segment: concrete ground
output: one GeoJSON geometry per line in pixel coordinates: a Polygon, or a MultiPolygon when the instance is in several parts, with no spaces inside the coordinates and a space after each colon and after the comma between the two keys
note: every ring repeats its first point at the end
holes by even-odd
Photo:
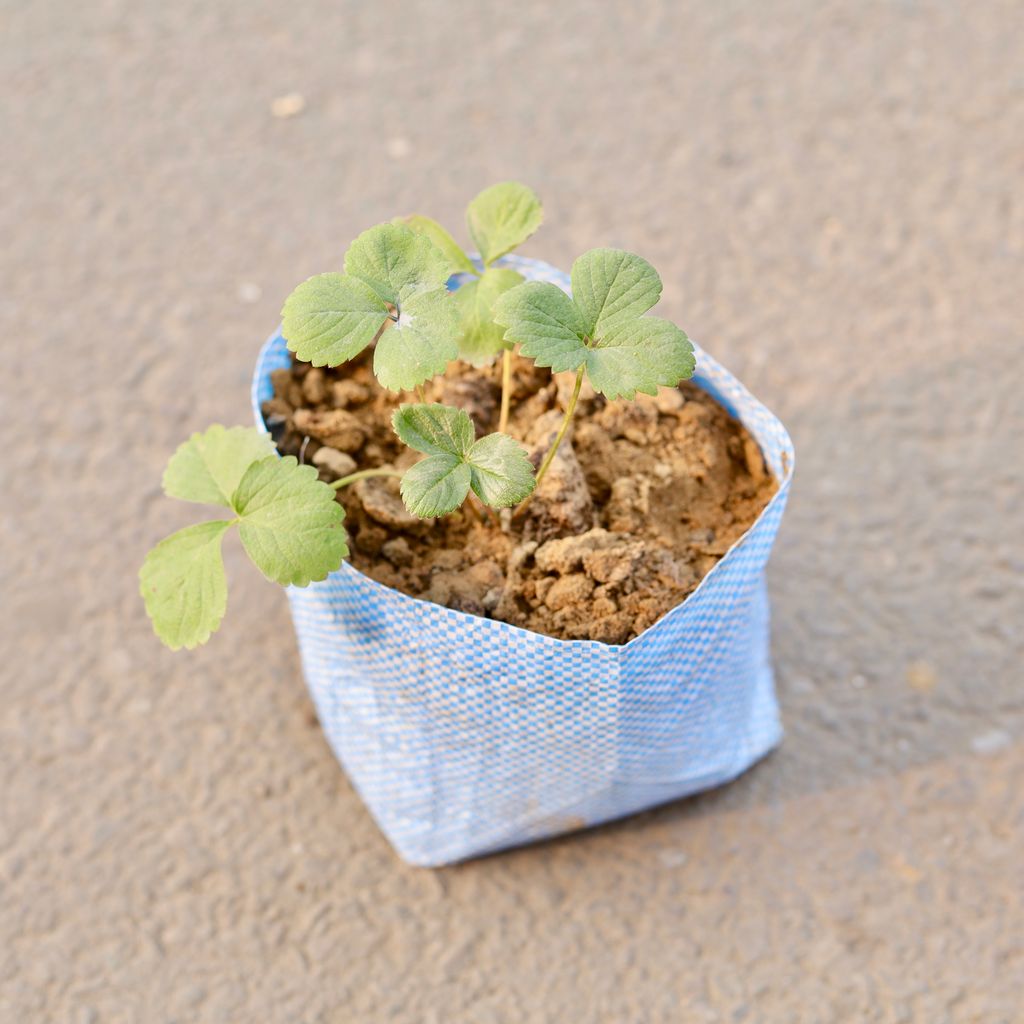
{"type": "Polygon", "coordinates": [[[647,3],[307,2],[52,3],[0,9],[4,123],[0,183],[4,411],[0,724],[0,1021],[25,1022],[436,1022],[1018,1022],[1024,1019],[1024,608],[1022,335],[1024,12],[1018,2],[647,3]],[[170,655],[153,638],[136,592],[135,570],[152,541],[191,520],[192,509],[160,498],[160,470],[175,444],[210,421],[248,422],[248,373],[286,293],[304,276],[336,266],[350,237],[394,213],[422,209],[457,227],[465,201],[486,184],[513,176],[541,192],[550,222],[523,250],[566,267],[581,250],[604,243],[642,252],[666,279],[663,307],[785,419],[799,451],[796,487],[771,566],[774,648],[788,737],[780,751],[733,786],[588,833],[439,872],[408,869],[391,852],[328,751],[304,690],[285,600],[229,547],[230,613],[207,649],[170,655]]]}

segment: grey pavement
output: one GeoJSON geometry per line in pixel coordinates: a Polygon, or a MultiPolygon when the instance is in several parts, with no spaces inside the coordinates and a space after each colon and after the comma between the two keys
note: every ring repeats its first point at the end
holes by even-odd
{"type": "Polygon", "coordinates": [[[1024,10],[1018,2],[517,3],[306,2],[50,3],[0,5],[3,106],[0,321],[5,356],[0,553],[0,1020],[17,1024],[455,1022],[887,1022],[1014,1024],[1024,1019],[1024,540],[1023,336],[1024,10]],[[292,285],[338,263],[350,237],[394,213],[422,210],[458,228],[464,203],[487,183],[520,178],[542,193],[549,221],[523,251],[563,266],[593,245],[625,246],[651,259],[667,282],[663,307],[788,423],[799,454],[794,493],[770,569],[774,652],[788,738],[778,752],[732,786],[597,830],[438,872],[407,868],[392,853],[327,749],[303,686],[285,599],[228,546],[228,621],[205,650],[170,655],[149,632],[134,575],[152,541],[189,521],[190,510],[160,497],[161,466],[177,442],[210,422],[247,422],[251,364],[292,285]]]}

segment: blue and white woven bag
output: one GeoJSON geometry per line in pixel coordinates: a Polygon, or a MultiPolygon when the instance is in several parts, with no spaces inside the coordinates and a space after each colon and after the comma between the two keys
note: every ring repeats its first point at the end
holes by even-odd
{"type": "MultiPolygon", "coordinates": [[[[722,784],[743,772],[779,742],[781,731],[769,655],[768,605],[764,570],[788,495],[794,463],[793,445],[781,422],[699,347],[694,381],[740,419],[759,444],[780,488],[757,520],[684,602],[625,645],[557,639],[417,599],[381,585],[346,563],[324,581],[287,590],[309,690],[330,745],[385,834],[406,862],[435,866],[610,820],[722,784]]],[[[271,371],[290,365],[290,357],[279,331],[264,344],[254,374],[252,400],[256,423],[264,428],[261,403],[272,396],[271,371]]],[[[509,255],[501,261],[531,279],[551,281],[569,292],[569,276],[539,261],[509,255]]]]}

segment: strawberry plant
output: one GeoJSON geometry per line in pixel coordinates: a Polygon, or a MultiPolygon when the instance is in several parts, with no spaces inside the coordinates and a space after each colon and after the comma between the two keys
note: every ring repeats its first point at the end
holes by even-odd
{"type": "Polygon", "coordinates": [[[171,648],[197,646],[217,630],[226,609],[227,591],[221,548],[225,534],[236,527],[246,554],[267,578],[285,585],[305,586],[337,569],[349,551],[342,507],[335,499],[336,490],[370,476],[399,476],[401,498],[411,514],[428,519],[455,512],[471,495],[490,508],[523,507],[548,469],[573,420],[584,378],[608,400],[676,385],[694,372],[693,350],[684,332],[669,321],[649,315],[663,288],[657,272],[642,258],[619,250],[595,248],[572,265],[572,298],[551,283],[525,282],[517,272],[493,264],[537,229],[543,217],[538,199],[526,186],[505,182],[485,190],[469,204],[466,221],[483,265],[479,268],[437,222],[418,216],[375,226],[357,237],[344,256],[343,271],[316,275],[298,286],[284,302],[282,334],[294,356],[317,367],[340,366],[373,346],[373,373],[381,387],[417,398],[397,408],[391,424],[401,442],[424,457],[403,473],[386,466],[361,468],[326,485],[315,468],[278,455],[269,435],[251,428],[213,426],[178,447],[163,476],[163,488],[170,497],[226,508],[231,515],[184,528],[153,547],[140,570],[140,589],[157,635],[171,648]],[[558,432],[536,471],[520,443],[507,434],[512,349],[517,344],[521,355],[554,372],[576,371],[574,387],[558,432]],[[499,430],[479,437],[466,411],[427,401],[422,387],[459,358],[484,367],[501,353],[503,385],[499,430]],[[445,286],[452,271],[472,275],[453,295],[445,286]]]}
{"type": "Polygon", "coordinates": [[[573,390],[560,428],[536,475],[538,483],[546,472],[570,426],[585,375],[595,391],[609,399],[635,397],[637,392],[655,395],[659,386],[674,386],[693,375],[695,364],[692,345],[684,332],[670,321],[645,314],[659,301],[663,283],[654,268],[639,256],[620,250],[599,247],[578,257],[571,270],[572,298],[552,283],[528,282],[498,299],[494,314],[496,321],[507,328],[506,338],[520,343],[520,352],[553,372],[577,371],[573,390]]]}
{"type": "Polygon", "coordinates": [[[539,199],[531,189],[517,182],[503,182],[487,188],[471,201],[466,210],[467,229],[479,252],[480,269],[440,223],[426,216],[416,215],[396,219],[429,238],[448,258],[450,272],[471,275],[454,294],[460,320],[458,341],[459,357],[475,366],[484,367],[502,354],[502,385],[498,431],[506,430],[510,408],[512,357],[512,342],[506,339],[504,330],[493,318],[494,303],[499,297],[524,281],[523,276],[511,268],[495,266],[495,261],[511,252],[535,232],[543,221],[543,210],[539,199]]]}

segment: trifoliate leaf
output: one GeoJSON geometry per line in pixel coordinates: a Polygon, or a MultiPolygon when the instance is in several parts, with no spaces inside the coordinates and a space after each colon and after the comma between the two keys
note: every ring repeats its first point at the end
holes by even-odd
{"type": "Polygon", "coordinates": [[[505,329],[493,320],[493,306],[498,297],[523,282],[523,276],[511,269],[491,267],[478,279],[466,282],[454,292],[454,300],[459,311],[461,332],[459,343],[459,357],[475,366],[483,366],[490,362],[504,349],[511,347],[511,343],[504,341],[505,329]]]}
{"type": "Polygon", "coordinates": [[[373,368],[380,385],[392,391],[411,390],[445,370],[448,363],[458,357],[457,334],[457,313],[451,296],[444,287],[423,291],[403,291],[398,300],[400,311],[398,322],[388,327],[378,341],[375,351],[373,368]]]}
{"type": "Polygon", "coordinates": [[[486,265],[515,248],[536,231],[543,221],[543,212],[539,198],[529,187],[516,182],[503,182],[485,189],[472,200],[467,209],[467,224],[470,234],[486,265]]]}
{"type": "Polygon", "coordinates": [[[494,507],[507,507],[517,504],[528,496],[535,487],[534,470],[524,448],[508,435],[493,433],[482,438],[473,445],[466,458],[471,470],[471,488],[485,504],[494,507]]]}
{"type": "Polygon", "coordinates": [[[476,275],[478,271],[468,256],[449,233],[436,221],[426,216],[414,214],[409,216],[394,218],[393,223],[403,224],[415,232],[426,236],[448,259],[450,273],[464,272],[476,275]]]}
{"type": "Polygon", "coordinates": [[[471,419],[465,411],[437,404],[402,405],[393,416],[394,429],[404,444],[428,455],[404,474],[401,484],[401,493],[407,508],[415,515],[426,518],[444,515],[459,507],[465,499],[470,488],[487,504],[496,507],[506,507],[522,501],[534,488],[533,468],[524,449],[509,436],[497,433],[486,436],[474,442],[475,431],[471,419]]]}
{"type": "Polygon", "coordinates": [[[345,256],[344,267],[347,274],[363,281],[385,302],[398,306],[400,294],[412,290],[435,288],[445,284],[449,275],[449,259],[426,235],[416,233],[406,226],[392,223],[384,223],[369,229],[358,236],[352,243],[345,256]]]}
{"type": "Polygon", "coordinates": [[[275,456],[253,464],[242,478],[232,500],[239,517],[239,532],[244,547],[252,560],[265,576],[281,584],[303,586],[314,580],[321,580],[338,567],[348,551],[346,534],[342,524],[344,509],[335,500],[335,490],[319,481],[316,467],[299,465],[294,457],[279,458],[275,456]]]}
{"type": "Polygon", "coordinates": [[[428,455],[441,454],[465,457],[474,444],[475,432],[471,418],[465,411],[440,404],[404,404],[393,414],[392,421],[393,427],[400,440],[410,448],[428,455]]]}
{"type": "Polygon", "coordinates": [[[529,282],[501,296],[495,304],[495,320],[507,327],[506,340],[520,343],[522,354],[557,373],[585,366],[592,387],[609,398],[634,397],[637,391],[655,395],[658,386],[675,386],[694,371],[693,347],[683,331],[664,319],[643,315],[657,300],[662,286],[657,274],[645,261],[627,252],[596,249],[580,257],[572,267],[573,299],[548,283],[529,282]]]}
{"type": "Polygon", "coordinates": [[[218,627],[226,610],[227,586],[221,551],[222,538],[232,522],[224,520],[204,523],[185,528],[162,540],[149,552],[139,573],[140,591],[155,631],[159,638],[174,651],[183,646],[190,649],[205,642],[218,627]]]}
{"type": "Polygon", "coordinates": [[[538,366],[551,368],[553,373],[577,369],[585,359],[584,322],[578,309],[564,292],[553,284],[542,282],[528,282],[507,292],[498,298],[494,306],[494,319],[506,328],[506,340],[520,343],[522,354],[534,359],[538,366]]]}
{"type": "Polygon", "coordinates": [[[336,273],[327,273],[310,278],[294,290],[284,304],[282,332],[288,347],[300,359],[318,367],[326,365],[336,366],[353,358],[367,346],[388,318],[388,311],[383,299],[361,280],[336,273]]]}
{"type": "Polygon", "coordinates": [[[658,302],[662,289],[660,277],[651,265],[640,257],[621,250],[598,248],[581,255],[574,263],[571,274],[573,300],[582,315],[585,335],[593,340],[613,327],[644,314],[658,302]]]}
{"type": "Polygon", "coordinates": [[[606,331],[593,348],[586,349],[587,374],[594,389],[611,400],[621,396],[632,400],[638,391],[652,395],[656,394],[659,386],[675,387],[682,380],[692,376],[695,364],[692,345],[684,332],[669,321],[653,316],[641,316],[631,321],[622,322],[606,331]]]}
{"type": "Polygon", "coordinates": [[[446,454],[431,455],[412,466],[402,477],[400,488],[403,501],[410,512],[421,518],[431,518],[447,514],[460,506],[467,496],[471,479],[470,467],[458,455],[446,454]]]}
{"type": "Polygon", "coordinates": [[[163,489],[168,496],[194,502],[217,504],[230,508],[232,496],[243,474],[253,462],[274,454],[274,445],[269,435],[252,428],[213,425],[204,432],[193,434],[189,440],[181,444],[169,461],[163,476],[163,489]]]}

